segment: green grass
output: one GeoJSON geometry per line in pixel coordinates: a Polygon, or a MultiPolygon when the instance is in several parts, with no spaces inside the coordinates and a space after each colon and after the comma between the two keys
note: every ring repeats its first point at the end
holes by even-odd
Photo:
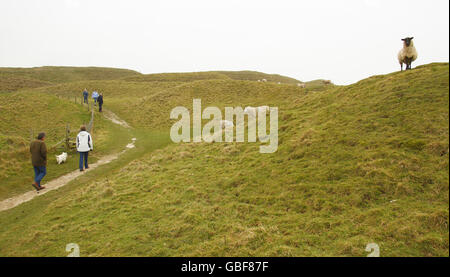
{"type": "Polygon", "coordinates": [[[51,85],[51,83],[38,80],[26,77],[16,76],[8,76],[0,75],[0,93],[10,92],[15,91],[26,88],[33,88],[51,85]]]}
{"type": "MultiPolygon", "coordinates": [[[[250,81],[222,80],[203,80],[165,87],[148,88],[142,102],[114,107],[116,113],[130,113],[131,122],[136,128],[130,135],[138,136],[138,147],[116,162],[89,173],[58,190],[0,214],[0,256],[66,256],[65,245],[72,242],[80,244],[81,256],[366,256],[365,245],[374,242],[379,244],[381,256],[449,256],[449,232],[448,226],[449,210],[449,135],[449,67],[446,63],[421,66],[411,71],[371,77],[349,86],[314,90],[302,89],[292,85],[263,84],[250,81]],[[201,98],[203,108],[209,105],[222,107],[266,104],[279,107],[279,148],[275,154],[261,155],[257,143],[169,144],[167,131],[155,134],[151,130],[166,130],[170,125],[169,115],[171,108],[180,105],[191,107],[193,98],[201,98]]],[[[129,82],[138,97],[138,82],[129,82]]],[[[111,91],[111,100],[122,99],[111,91]]],[[[119,91],[127,92],[126,83],[119,91]]]]}

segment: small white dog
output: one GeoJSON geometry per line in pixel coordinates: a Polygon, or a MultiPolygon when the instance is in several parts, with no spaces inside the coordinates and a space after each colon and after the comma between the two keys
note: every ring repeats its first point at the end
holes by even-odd
{"type": "Polygon", "coordinates": [[[65,163],[67,158],[67,154],[68,153],[64,152],[60,155],[56,155],[56,159],[58,164],[65,163]]]}

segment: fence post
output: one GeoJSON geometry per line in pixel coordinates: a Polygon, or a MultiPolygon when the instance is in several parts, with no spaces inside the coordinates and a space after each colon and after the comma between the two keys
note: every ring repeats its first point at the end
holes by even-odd
{"type": "Polygon", "coordinates": [[[66,149],[67,153],[69,150],[69,132],[70,134],[69,124],[67,124],[66,127],[65,141],[66,149]]]}

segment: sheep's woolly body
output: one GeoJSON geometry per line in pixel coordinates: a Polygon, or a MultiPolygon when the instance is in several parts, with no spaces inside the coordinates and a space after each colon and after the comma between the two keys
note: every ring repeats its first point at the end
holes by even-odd
{"type": "Polygon", "coordinates": [[[410,46],[406,47],[406,46],[403,47],[398,54],[398,60],[401,65],[404,64],[406,64],[406,58],[412,59],[411,60],[411,62],[415,61],[417,59],[418,55],[416,48],[415,49],[414,44],[412,40],[410,46]]]}

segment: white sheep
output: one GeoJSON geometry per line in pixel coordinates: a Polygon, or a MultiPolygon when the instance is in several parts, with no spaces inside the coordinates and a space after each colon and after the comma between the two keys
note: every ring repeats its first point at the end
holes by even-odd
{"type": "Polygon", "coordinates": [[[401,66],[401,71],[403,71],[403,64],[407,65],[405,70],[411,69],[411,63],[417,59],[418,55],[417,51],[412,40],[414,38],[412,37],[408,37],[403,39],[402,38],[403,44],[403,48],[399,51],[398,56],[398,60],[401,66]]]}
{"type": "Polygon", "coordinates": [[[303,83],[298,83],[297,86],[303,88],[305,88],[307,86],[303,83]]]}
{"type": "Polygon", "coordinates": [[[67,159],[67,154],[68,153],[64,152],[60,155],[54,155],[56,156],[56,160],[58,164],[65,163],[67,159]]]}
{"type": "Polygon", "coordinates": [[[263,82],[267,82],[267,80],[265,79],[260,80],[263,82]]]}
{"type": "Polygon", "coordinates": [[[220,124],[222,129],[225,129],[227,127],[234,127],[234,125],[232,121],[226,120],[220,120],[220,124]]]}
{"type": "Polygon", "coordinates": [[[244,113],[250,116],[255,117],[256,117],[256,108],[254,107],[248,106],[244,108],[244,113]]]}

